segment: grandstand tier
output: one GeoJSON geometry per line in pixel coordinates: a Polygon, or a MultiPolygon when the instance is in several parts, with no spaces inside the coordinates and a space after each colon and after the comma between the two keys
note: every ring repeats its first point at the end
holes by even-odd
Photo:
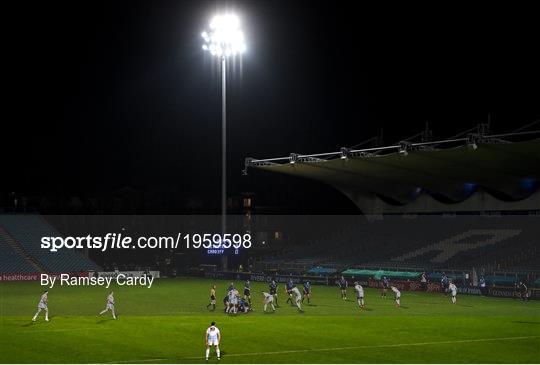
{"type": "Polygon", "coordinates": [[[357,219],[355,223],[347,222],[342,229],[309,242],[299,243],[259,263],[265,269],[271,268],[289,272],[309,271],[315,274],[325,274],[328,270],[370,267],[405,268],[419,270],[458,270],[475,268],[486,271],[540,271],[540,251],[537,240],[540,215],[501,215],[497,216],[467,215],[419,215],[415,216],[387,215],[381,220],[373,221],[357,219]]]}
{"type": "Polygon", "coordinates": [[[10,214],[6,215],[0,215],[0,229],[4,233],[4,237],[0,236],[0,273],[28,273],[42,271],[54,273],[65,272],[79,272],[100,270],[99,266],[76,250],[72,249],[63,249],[53,252],[41,248],[41,238],[44,236],[61,236],[61,234],[56,230],[41,216],[33,214],[10,214]],[[8,244],[7,240],[10,240],[12,245],[17,245],[19,249],[19,253],[8,244]],[[37,268],[30,263],[35,261],[37,268]],[[29,257],[24,258],[23,253],[29,257]]]}

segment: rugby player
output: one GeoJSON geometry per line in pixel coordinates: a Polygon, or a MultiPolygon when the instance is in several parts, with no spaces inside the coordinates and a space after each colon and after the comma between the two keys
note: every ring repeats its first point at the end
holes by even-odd
{"type": "Polygon", "coordinates": [[[341,297],[343,300],[347,300],[347,290],[348,284],[346,280],[342,275],[338,283],[339,286],[341,291],[341,297]]]}
{"type": "Polygon", "coordinates": [[[211,345],[212,346],[214,346],[216,351],[217,359],[220,360],[220,353],[219,344],[221,339],[220,330],[215,326],[215,322],[211,322],[211,326],[207,329],[205,337],[205,341],[206,349],[205,358],[208,362],[211,345]]]}
{"type": "Polygon", "coordinates": [[[228,292],[228,306],[226,312],[227,313],[231,314],[233,313],[237,313],[238,309],[238,290],[234,289],[228,292]]]}
{"type": "Polygon", "coordinates": [[[362,309],[365,307],[364,300],[364,292],[363,288],[360,284],[359,282],[355,282],[355,284],[354,288],[356,292],[357,302],[360,308],[362,309]]]}
{"type": "Polygon", "coordinates": [[[289,291],[291,298],[294,293],[295,297],[295,302],[297,307],[299,311],[302,311],[301,305],[302,299],[302,295],[298,288],[295,286],[293,286],[289,291]]]}
{"type": "Polygon", "coordinates": [[[269,295],[270,293],[273,297],[277,307],[279,307],[278,303],[277,284],[275,280],[273,278],[272,280],[269,284],[269,295]]]}
{"type": "Polygon", "coordinates": [[[251,298],[250,294],[251,290],[251,285],[249,280],[246,280],[244,287],[244,300],[247,300],[250,305],[251,303],[251,298]]]}
{"type": "Polygon", "coordinates": [[[247,313],[252,310],[250,303],[249,303],[245,300],[241,298],[239,298],[238,301],[238,309],[240,313],[247,313]]]}
{"type": "Polygon", "coordinates": [[[285,290],[288,296],[287,303],[291,302],[291,306],[294,306],[292,299],[292,289],[295,287],[293,282],[292,279],[289,279],[286,284],[285,290]]]}
{"type": "Polygon", "coordinates": [[[399,290],[394,286],[391,286],[391,290],[395,293],[395,297],[396,307],[400,308],[400,298],[401,294],[399,290]]]}
{"type": "Polygon", "coordinates": [[[117,319],[115,313],[115,303],[113,293],[111,290],[107,298],[106,308],[98,314],[101,315],[105,313],[110,310],[112,314],[113,318],[113,319],[117,319]]]}
{"type": "Polygon", "coordinates": [[[42,310],[45,312],[45,321],[49,321],[48,314],[48,292],[46,289],[41,296],[38,305],[38,309],[34,316],[32,320],[34,323],[37,319],[37,317],[42,310]]]}
{"type": "Polygon", "coordinates": [[[387,291],[389,287],[389,281],[385,275],[382,279],[381,283],[382,289],[381,294],[381,298],[383,298],[385,299],[387,295],[387,291]]]}
{"type": "Polygon", "coordinates": [[[263,311],[266,312],[267,306],[269,303],[271,306],[273,311],[275,311],[276,310],[274,304],[273,305],[274,299],[274,295],[271,294],[266,292],[262,292],[263,298],[263,311]]]}
{"type": "Polygon", "coordinates": [[[302,302],[303,304],[304,298],[307,298],[308,302],[308,304],[310,304],[311,292],[311,286],[310,281],[304,281],[303,286],[303,292],[304,296],[302,298],[302,302]]]}
{"type": "Polygon", "coordinates": [[[449,280],[446,274],[443,271],[441,279],[441,289],[446,297],[449,288],[448,286],[449,280]]]}
{"type": "Polygon", "coordinates": [[[450,282],[448,288],[448,289],[451,293],[451,300],[453,304],[456,304],[457,288],[455,284],[451,281],[450,282]]]}

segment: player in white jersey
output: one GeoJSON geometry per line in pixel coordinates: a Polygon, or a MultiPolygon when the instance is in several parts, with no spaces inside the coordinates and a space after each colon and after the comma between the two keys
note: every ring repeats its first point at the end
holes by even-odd
{"type": "Polygon", "coordinates": [[[357,302],[359,306],[359,307],[363,309],[365,307],[364,300],[364,292],[363,288],[360,284],[359,282],[355,282],[354,290],[356,291],[357,302]]]}
{"type": "Polygon", "coordinates": [[[395,293],[395,297],[396,307],[400,307],[400,298],[401,294],[399,290],[394,286],[391,286],[391,290],[395,293]]]}
{"type": "Polygon", "coordinates": [[[218,361],[219,359],[220,361],[220,353],[219,344],[221,339],[220,330],[215,326],[215,322],[212,322],[210,327],[207,329],[205,337],[205,341],[206,349],[205,358],[208,362],[209,357],[210,349],[211,346],[215,346],[216,353],[218,361]]]}
{"type": "Polygon", "coordinates": [[[34,316],[32,320],[34,323],[37,319],[37,317],[42,310],[45,312],[45,321],[49,321],[48,314],[48,291],[46,290],[41,296],[38,305],[38,309],[34,316]]]}
{"type": "Polygon", "coordinates": [[[295,297],[295,301],[296,305],[301,312],[302,310],[301,305],[302,299],[302,295],[298,288],[297,287],[293,287],[290,291],[295,297]]]}
{"type": "Polygon", "coordinates": [[[453,304],[456,304],[457,289],[456,285],[452,282],[449,283],[448,289],[451,293],[451,300],[453,304]]]}
{"type": "Polygon", "coordinates": [[[233,313],[237,313],[238,307],[238,291],[235,289],[233,289],[229,291],[228,296],[228,306],[226,310],[226,313],[232,314],[233,313]]]}
{"type": "Polygon", "coordinates": [[[267,306],[269,303],[271,306],[273,311],[275,311],[276,310],[273,301],[274,303],[274,297],[273,295],[263,291],[262,294],[264,298],[263,299],[263,304],[264,306],[263,311],[266,312],[267,306]]]}
{"type": "Polygon", "coordinates": [[[104,310],[99,313],[101,315],[105,313],[110,310],[114,319],[116,319],[115,310],[115,303],[114,298],[112,290],[107,297],[107,302],[106,307],[104,310]]]}

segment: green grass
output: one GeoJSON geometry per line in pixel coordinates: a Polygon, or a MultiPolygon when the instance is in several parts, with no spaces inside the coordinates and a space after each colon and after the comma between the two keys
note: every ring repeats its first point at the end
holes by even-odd
{"type": "MultiPolygon", "coordinates": [[[[540,359],[540,302],[522,302],[513,300],[460,295],[457,305],[452,305],[449,298],[441,294],[410,292],[402,292],[402,308],[394,308],[392,297],[381,299],[378,290],[366,289],[366,310],[360,311],[353,300],[353,292],[349,289],[350,301],[341,301],[337,287],[313,287],[313,306],[305,305],[305,313],[300,313],[284,301],[284,295],[280,292],[280,307],[276,313],[262,314],[260,291],[268,287],[260,283],[253,283],[254,313],[225,316],[220,301],[228,284],[218,281],[218,311],[210,312],[205,309],[211,281],[194,279],[155,280],[152,289],[141,287],[114,287],[119,320],[113,321],[109,315],[100,317],[96,314],[104,308],[107,289],[100,287],[56,287],[49,292],[50,323],[45,322],[42,315],[35,324],[31,322],[42,288],[35,282],[0,282],[0,363],[105,363],[109,362],[204,363],[204,333],[210,321],[216,321],[222,333],[222,363],[537,363],[540,359]]],[[[214,354],[209,362],[218,363],[214,354]]]]}

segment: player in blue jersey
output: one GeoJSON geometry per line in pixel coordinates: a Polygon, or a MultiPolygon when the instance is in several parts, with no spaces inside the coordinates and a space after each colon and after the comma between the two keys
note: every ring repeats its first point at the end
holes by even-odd
{"type": "Polygon", "coordinates": [[[441,289],[445,296],[448,294],[449,280],[446,274],[443,271],[441,279],[441,289]]]}
{"type": "Polygon", "coordinates": [[[228,292],[223,299],[224,309],[225,312],[227,312],[229,305],[229,297],[228,292]]]}
{"type": "Polygon", "coordinates": [[[338,282],[338,284],[340,288],[341,293],[341,297],[343,300],[347,300],[347,290],[348,284],[346,279],[342,276],[338,282]]]}
{"type": "Polygon", "coordinates": [[[288,294],[288,298],[286,302],[289,303],[290,301],[291,306],[294,306],[293,299],[293,295],[292,290],[295,286],[291,278],[287,281],[286,286],[286,293],[288,294]]]}
{"type": "Polygon", "coordinates": [[[241,313],[247,313],[252,310],[250,303],[249,303],[245,300],[241,298],[238,301],[238,311],[241,313]]]}
{"type": "Polygon", "coordinates": [[[273,278],[269,284],[269,294],[272,295],[273,298],[277,307],[279,307],[278,302],[277,284],[275,280],[273,278]]]}
{"type": "Polygon", "coordinates": [[[251,289],[251,285],[249,280],[246,280],[244,287],[244,295],[243,299],[248,301],[248,302],[251,306],[251,295],[250,297],[251,289]]]}
{"type": "Polygon", "coordinates": [[[381,281],[382,290],[381,293],[381,298],[386,298],[387,292],[390,285],[389,281],[386,276],[384,276],[381,281]]]}
{"type": "Polygon", "coordinates": [[[310,281],[304,281],[303,286],[303,292],[302,303],[304,300],[304,298],[307,298],[308,302],[308,304],[310,304],[311,292],[311,285],[310,281]]]}

